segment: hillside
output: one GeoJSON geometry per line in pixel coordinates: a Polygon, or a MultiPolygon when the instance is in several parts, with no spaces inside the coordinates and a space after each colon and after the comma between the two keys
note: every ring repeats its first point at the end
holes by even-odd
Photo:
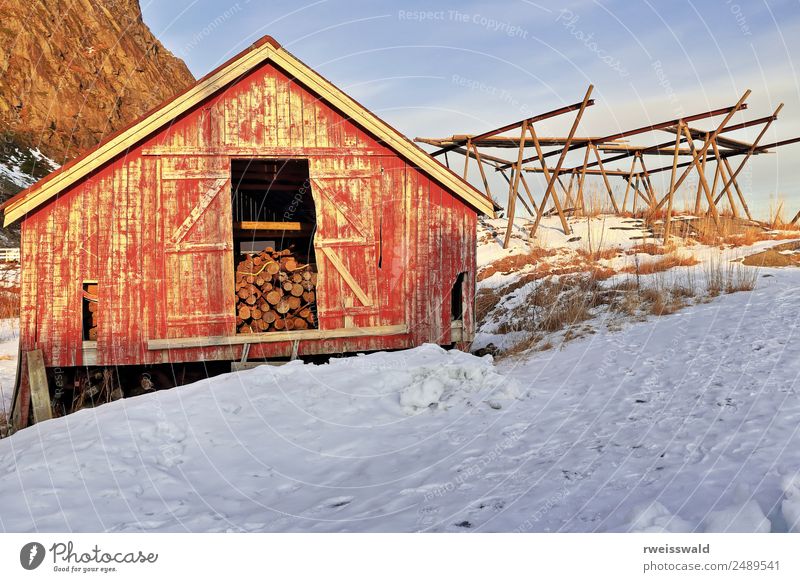
{"type": "MultiPolygon", "coordinates": [[[[646,231],[602,217],[573,226],[581,240],[567,240],[545,224],[536,259],[520,231],[510,252],[500,249],[489,222],[483,224],[479,254],[484,272],[480,289],[499,292],[478,336],[479,346],[507,338],[494,360],[428,345],[410,350],[337,359],[321,366],[296,362],[280,367],[268,366],[84,410],[20,432],[0,442],[0,529],[7,531],[539,531],[800,531],[800,400],[797,392],[800,352],[792,332],[800,304],[798,267],[741,267],[729,261],[780,243],[773,239],[738,246],[693,244],[674,251],[695,256],[698,263],[649,273],[643,265],[660,260],[642,251],[646,231]],[[564,292],[576,303],[575,286],[569,284],[538,302],[535,290],[578,275],[579,262],[560,263],[560,258],[579,255],[590,234],[615,247],[587,265],[603,268],[583,297],[614,296],[626,289],[641,300],[620,311],[612,303],[594,300],[569,314],[581,314],[564,327],[530,327],[562,308],[564,292]],[[672,297],[677,283],[694,291],[680,293],[680,303],[655,310],[659,294],[672,297]],[[740,267],[745,285],[729,285],[740,267]],[[511,256],[529,257],[513,268],[511,256]],[[620,285],[632,275],[639,287],[620,285]],[[635,273],[623,272],[629,262],[639,266],[635,273]]],[[[787,249],[780,255],[796,259],[797,250],[787,249]]],[[[13,354],[12,337],[0,347],[13,354]]]]}
{"type": "Polygon", "coordinates": [[[52,0],[29,3],[7,0],[0,0],[0,160],[0,202],[86,149],[192,83],[194,79],[185,64],[164,48],[144,23],[138,0],[116,0],[111,2],[52,0]]]}

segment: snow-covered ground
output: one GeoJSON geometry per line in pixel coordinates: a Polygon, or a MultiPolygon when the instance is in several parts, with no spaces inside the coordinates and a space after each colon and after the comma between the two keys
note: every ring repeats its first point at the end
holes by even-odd
{"type": "Polygon", "coordinates": [[[0,441],[0,530],[9,531],[629,531],[800,531],[800,348],[796,324],[800,305],[800,268],[759,269],[755,289],[692,304],[669,315],[635,320],[613,330],[599,325],[595,332],[550,349],[493,360],[427,345],[412,350],[339,359],[325,365],[264,366],[167,391],[123,400],[40,424],[0,441]]]}
{"type": "Polygon", "coordinates": [[[0,415],[10,416],[11,401],[13,394],[17,363],[19,331],[18,321],[14,319],[0,320],[0,415]]]}

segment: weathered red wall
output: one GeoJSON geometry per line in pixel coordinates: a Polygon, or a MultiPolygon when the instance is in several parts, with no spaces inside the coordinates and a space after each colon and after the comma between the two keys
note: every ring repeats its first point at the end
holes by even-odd
{"type": "MultiPolygon", "coordinates": [[[[465,323],[471,331],[475,265],[476,213],[270,64],[265,64],[27,217],[22,224],[22,284],[21,349],[43,348],[47,366],[81,366],[81,297],[83,280],[99,282],[97,364],[114,365],[240,358],[243,346],[157,351],[147,350],[146,339],[235,334],[229,181],[185,237],[183,250],[172,249],[169,239],[220,175],[229,175],[231,157],[308,157],[318,223],[317,244],[328,239],[362,288],[375,299],[375,307],[363,308],[318,248],[320,329],[408,323],[409,335],[300,342],[300,353],[339,352],[409,347],[423,342],[450,343],[450,289],[459,272],[468,272],[465,323]],[[339,242],[360,229],[366,232],[366,243],[349,247],[339,242]],[[359,222],[357,229],[338,208],[349,207],[359,222]]],[[[252,345],[250,358],[288,354],[292,346],[286,343],[252,345]]]]}

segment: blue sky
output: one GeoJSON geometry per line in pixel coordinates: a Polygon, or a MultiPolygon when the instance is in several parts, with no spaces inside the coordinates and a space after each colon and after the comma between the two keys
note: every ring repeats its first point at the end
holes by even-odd
{"type": "MultiPolygon", "coordinates": [[[[283,46],[410,137],[473,133],[580,100],[589,83],[594,83],[596,105],[588,110],[578,133],[600,135],[735,103],[746,88],[752,89],[748,111],[737,116],[737,121],[771,114],[780,101],[786,103],[781,116],[763,139],[763,143],[800,135],[800,65],[791,56],[800,53],[800,1],[755,2],[734,1],[606,2],[580,1],[555,4],[523,0],[503,2],[358,2],[340,0],[285,2],[175,0],[169,3],[143,0],[144,20],[170,51],[183,58],[196,76],[201,76],[267,33],[276,38],[283,46]]],[[[800,209],[800,147],[799,143],[753,159],[743,172],[740,180],[759,214],[765,215],[778,196],[784,198],[788,217],[800,209]]],[[[571,120],[566,118],[542,127],[541,134],[565,135],[571,120]]],[[[667,133],[635,142],[668,141],[667,133]]],[[[755,137],[753,130],[728,135],[744,139],[755,137]]],[[[695,125],[713,128],[714,120],[695,125]]]]}

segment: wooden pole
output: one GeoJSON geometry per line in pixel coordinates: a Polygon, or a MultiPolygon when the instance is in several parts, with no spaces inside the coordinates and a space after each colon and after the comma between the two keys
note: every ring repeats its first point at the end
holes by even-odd
{"type": "Polygon", "coordinates": [[[34,424],[52,418],[51,402],[43,356],[43,352],[39,349],[27,351],[26,356],[33,409],[34,424]]]}
{"type": "MultiPolygon", "coordinates": [[[[710,136],[709,141],[715,139],[729,121],[744,105],[746,100],[751,93],[751,90],[747,89],[735,106],[731,108],[722,121],[710,136]]],[[[693,160],[691,165],[687,167],[675,184],[676,189],[681,185],[691,171],[693,166],[698,168],[698,152],[693,152],[693,160]]],[[[709,201],[712,207],[712,215],[716,224],[719,225],[719,218],[712,198],[709,201]]],[[[704,190],[709,198],[708,186],[704,176],[700,174],[704,190]]],[[[699,156],[702,156],[707,150],[711,143],[706,143],[700,151],[699,156]]],[[[667,200],[665,196],[656,206],[655,211],[659,210],[667,200]]]]}
{"type": "MultiPolygon", "coordinates": [[[[538,212],[538,207],[533,196],[525,178],[524,173],[520,173],[520,180],[533,208],[535,212],[538,212]]],[[[532,211],[531,216],[534,216],[534,213],[532,211]]]]}
{"type": "Polygon", "coordinates": [[[675,189],[675,181],[679,156],[679,151],[680,143],[682,138],[680,128],[683,127],[683,122],[679,120],[679,129],[676,133],[675,149],[673,157],[673,163],[668,193],[669,199],[668,197],[667,209],[664,224],[663,240],[665,245],[668,243],[670,230],[671,217],[673,208],[673,204],[675,189]]]}
{"type": "Polygon", "coordinates": [[[468,172],[468,168],[470,157],[469,153],[472,148],[472,143],[468,139],[466,146],[467,154],[464,158],[463,179],[467,182],[468,172]]]}
{"type": "Polygon", "coordinates": [[[613,193],[608,177],[605,172],[605,170],[599,152],[594,144],[591,144],[591,147],[594,152],[597,161],[598,167],[601,173],[608,195],[612,203],[612,205],[616,214],[619,214],[619,208],[615,199],[613,193]]]}
{"type": "MultiPolygon", "coordinates": [[[[719,175],[724,182],[727,181],[727,177],[726,168],[719,153],[718,144],[716,142],[712,144],[717,161],[717,166],[719,170],[719,175]]],[[[739,214],[733,198],[733,193],[729,190],[727,192],[727,198],[734,218],[739,218],[739,214]]],[[[720,196],[715,199],[715,203],[719,203],[722,193],[721,191],[720,196]]],[[[712,188],[712,194],[714,191],[712,188]]]]}
{"type": "MultiPolygon", "coordinates": [[[[525,209],[529,214],[530,216],[534,216],[534,213],[524,200],[521,195],[518,195],[520,201],[523,205],[525,209]]],[[[512,167],[512,177],[510,180],[504,171],[501,170],[501,174],[510,186],[513,178],[514,171],[512,167]]],[[[535,202],[534,204],[534,210],[536,207],[535,202]]]]}
{"type": "Polygon", "coordinates": [[[656,202],[656,194],[654,189],[650,180],[650,175],[648,170],[644,162],[643,156],[639,152],[638,156],[640,165],[642,168],[643,178],[642,180],[649,200],[648,205],[651,209],[655,206],[656,202]]]}
{"type": "Polygon", "coordinates": [[[626,179],[626,187],[624,196],[623,201],[622,210],[623,214],[626,211],[626,207],[629,193],[631,187],[631,183],[634,171],[635,170],[636,156],[634,156],[632,162],[630,171],[628,176],[626,179]]]}
{"type": "Polygon", "coordinates": [[[572,192],[574,183],[575,175],[574,171],[570,173],[570,179],[568,183],[567,197],[566,202],[567,207],[574,207],[575,203],[572,198],[572,192]]]}
{"type": "Polygon", "coordinates": [[[586,171],[590,149],[587,144],[585,152],[584,160],[578,185],[578,194],[580,202],[580,208],[582,214],[585,210],[585,202],[583,188],[585,180],[586,175],[586,171]]]}
{"type": "Polygon", "coordinates": [[[473,145],[473,153],[477,163],[479,170],[485,189],[485,193],[488,199],[492,199],[489,183],[483,167],[483,161],[477,147],[473,145]]]}
{"type": "MultiPolygon", "coordinates": [[[[748,219],[753,220],[751,215],[743,193],[739,186],[738,182],[735,177],[731,179],[738,196],[738,197],[748,219]]],[[[732,175],[733,173],[731,166],[727,159],[723,157],[721,161],[725,166],[727,170],[729,175],[732,175]]]]}
{"type": "MultiPolygon", "coordinates": [[[[698,176],[698,181],[697,185],[695,201],[695,208],[694,212],[695,216],[699,216],[701,209],[701,202],[702,186],[698,176]]],[[[707,155],[708,151],[707,150],[703,153],[701,167],[704,174],[705,174],[707,161],[707,155]]],[[[708,140],[709,136],[710,135],[706,134],[704,140],[704,145],[708,140]]]]}
{"type": "MultiPolygon", "coordinates": [[[[727,192],[731,185],[733,179],[735,179],[741,171],[746,163],[757,148],[759,143],[783,107],[784,103],[780,103],[774,113],[772,118],[764,125],[737,168],[728,181],[723,186],[723,191],[727,192]]],[[[720,192],[720,197],[723,195],[720,192]]]]}
{"type": "MultiPolygon", "coordinates": [[[[594,87],[590,85],[581,104],[566,140],[553,173],[549,180],[540,208],[540,212],[538,213],[530,232],[530,238],[533,239],[542,217],[546,202],[553,190],[556,178],[561,170],[568,151],[575,134],[586,108],[594,87]]],[[[522,159],[518,160],[521,166],[522,159]]],[[[568,227],[566,225],[565,232],[567,232],[568,227]]],[[[563,214],[561,214],[562,218],[563,221],[563,214]]]]}
{"type": "MultiPolygon", "coordinates": [[[[709,188],[708,184],[700,164],[700,157],[707,152],[710,143],[714,143],[716,136],[719,132],[717,131],[709,136],[709,143],[704,143],[700,156],[692,146],[691,150],[692,156],[692,165],[687,168],[681,177],[685,178],[694,166],[697,169],[698,175],[709,205],[709,209],[715,224],[719,229],[719,214],[712,193],[709,188]]],[[[692,140],[691,134],[684,124],[682,128],[688,140],[692,140]]],[[[680,181],[676,184],[675,189],[680,185],[680,181]]]]}
{"type": "MultiPolygon", "coordinates": [[[[711,188],[712,196],[716,191],[720,175],[720,169],[721,167],[717,159],[717,162],[711,188]]],[[[701,185],[699,179],[698,180],[698,184],[701,185]]],[[[707,212],[708,213],[710,212],[710,208],[707,212]]]]}
{"type": "Polygon", "coordinates": [[[508,208],[507,216],[508,222],[506,232],[504,239],[503,248],[508,248],[513,228],[515,205],[519,184],[519,177],[521,174],[521,163],[524,155],[525,139],[527,131],[528,120],[524,120],[521,127],[522,129],[520,139],[517,162],[513,171],[512,180],[509,185],[508,208]]]}
{"type": "MultiPolygon", "coordinates": [[[[533,126],[529,126],[529,132],[532,137],[537,155],[541,161],[545,179],[550,183],[551,179],[548,169],[544,161],[540,142],[533,126]]],[[[567,235],[571,234],[571,230],[565,217],[559,200],[557,194],[553,191],[553,202],[561,221],[563,232],[567,235]]],[[[544,213],[546,197],[542,202],[537,216],[544,213]]],[[[555,177],[560,180],[557,174],[554,174],[555,177]]]]}

